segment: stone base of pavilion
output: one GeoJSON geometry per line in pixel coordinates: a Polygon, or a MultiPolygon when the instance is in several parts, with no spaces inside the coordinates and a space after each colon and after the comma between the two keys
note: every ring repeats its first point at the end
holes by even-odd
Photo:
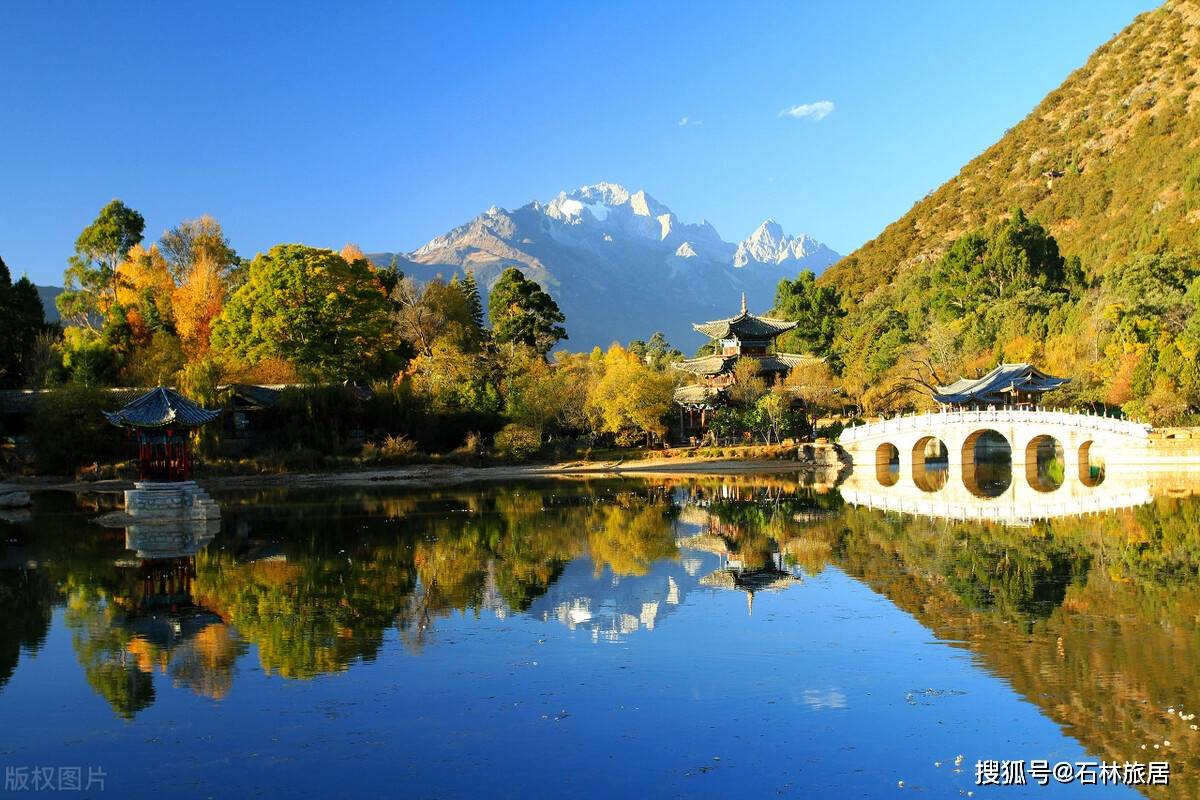
{"type": "Polygon", "coordinates": [[[220,520],[220,508],[197,483],[191,480],[172,482],[137,482],[134,489],[125,491],[125,512],[134,522],[176,522],[220,520]]]}

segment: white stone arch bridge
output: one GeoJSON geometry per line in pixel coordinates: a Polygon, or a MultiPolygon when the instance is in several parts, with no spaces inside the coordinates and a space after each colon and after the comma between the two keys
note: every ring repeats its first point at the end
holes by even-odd
{"type": "Polygon", "coordinates": [[[931,516],[1012,521],[1091,513],[1149,502],[1146,480],[1136,480],[1128,467],[1139,463],[1145,456],[1151,426],[1108,417],[1032,408],[1002,408],[976,411],[944,411],[893,418],[844,430],[838,441],[852,459],[854,470],[841,491],[847,502],[931,516]],[[991,481],[987,465],[978,463],[976,453],[1006,449],[1010,451],[1011,471],[1007,487],[991,481]],[[1038,469],[1038,460],[1057,454],[1063,459],[1062,483],[1048,481],[1038,469]]]}

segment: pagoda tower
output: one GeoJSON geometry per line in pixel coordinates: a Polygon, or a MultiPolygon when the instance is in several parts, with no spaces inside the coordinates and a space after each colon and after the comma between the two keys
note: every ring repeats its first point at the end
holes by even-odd
{"type": "Polygon", "coordinates": [[[673,363],[672,367],[692,374],[698,380],[675,390],[674,401],[680,408],[680,425],[683,439],[706,432],[710,414],[726,402],[726,389],[735,382],[734,368],[739,359],[752,358],[758,362],[758,374],[770,384],[785,377],[797,366],[819,360],[816,356],[775,352],[775,338],[795,328],[798,322],[750,314],[743,292],[740,314],[732,317],[692,325],[695,330],[709,337],[714,342],[714,353],[673,363]]]}

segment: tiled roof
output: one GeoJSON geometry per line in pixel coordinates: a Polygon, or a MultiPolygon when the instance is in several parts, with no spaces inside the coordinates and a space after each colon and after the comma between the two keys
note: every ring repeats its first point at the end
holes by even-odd
{"type": "Polygon", "coordinates": [[[709,405],[714,403],[721,397],[722,389],[700,385],[689,385],[680,387],[675,390],[673,398],[675,402],[681,405],[709,405]]]}
{"type": "Polygon", "coordinates": [[[736,354],[724,355],[716,354],[674,362],[671,367],[701,376],[708,377],[727,373],[731,371],[739,358],[751,358],[757,360],[762,373],[787,372],[801,365],[822,360],[814,356],[786,353],[774,353],[762,356],[740,356],[736,354]]]}
{"type": "Polygon", "coordinates": [[[798,323],[774,318],[756,316],[744,311],[737,316],[725,319],[706,322],[692,325],[695,330],[713,339],[726,339],[730,338],[747,339],[770,339],[796,327],[798,323]]]}
{"type": "Polygon", "coordinates": [[[933,397],[941,404],[959,404],[973,402],[1004,402],[1014,391],[1027,392],[1047,392],[1065,385],[1070,380],[1049,375],[1027,363],[1017,363],[1000,365],[979,379],[962,378],[948,385],[937,387],[933,397]]]}
{"type": "Polygon", "coordinates": [[[214,420],[221,414],[220,409],[210,410],[201,407],[172,389],[160,386],[139,397],[117,411],[103,413],[110,423],[120,427],[161,428],[170,426],[189,427],[197,427],[214,420]]]}

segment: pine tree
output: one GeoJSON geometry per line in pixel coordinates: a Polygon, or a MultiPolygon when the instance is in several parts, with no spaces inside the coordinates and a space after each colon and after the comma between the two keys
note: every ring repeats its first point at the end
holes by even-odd
{"type": "MultiPolygon", "coordinates": [[[[16,331],[12,326],[5,324],[0,327],[0,385],[12,384],[14,380],[12,373],[16,344],[16,331]]],[[[12,297],[12,288],[11,275],[7,266],[0,257],[0,319],[8,319],[11,313],[12,297]]]]}
{"type": "Polygon", "coordinates": [[[492,289],[489,299],[489,315],[492,326],[492,334],[496,342],[514,347],[520,344],[531,347],[543,354],[548,353],[557,342],[568,337],[562,323],[566,320],[555,301],[535,282],[526,278],[517,268],[511,267],[504,271],[492,289]]]}
{"type": "Polygon", "coordinates": [[[481,297],[473,270],[467,270],[460,286],[466,300],[472,322],[478,329],[483,330],[484,326],[484,314],[481,297]]]}

